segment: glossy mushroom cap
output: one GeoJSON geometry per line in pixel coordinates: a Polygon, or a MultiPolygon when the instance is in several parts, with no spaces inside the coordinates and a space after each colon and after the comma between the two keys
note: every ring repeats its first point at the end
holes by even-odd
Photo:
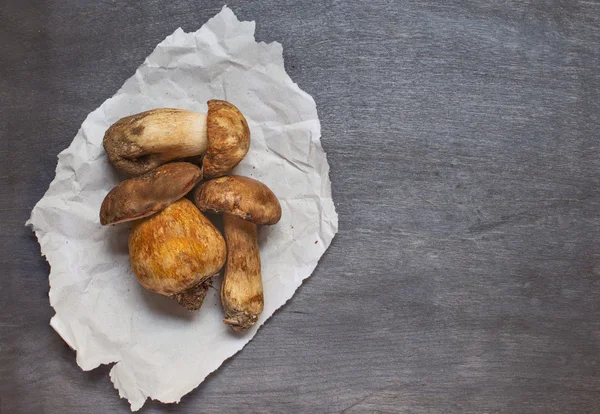
{"type": "Polygon", "coordinates": [[[110,161],[115,168],[129,175],[136,176],[152,170],[158,166],[173,160],[206,153],[208,145],[206,114],[179,109],[165,108],[159,108],[122,118],[114,124],[106,131],[103,141],[104,147],[110,161]]]}
{"type": "Polygon", "coordinates": [[[201,169],[192,164],[184,162],[177,162],[162,165],[140,176],[123,181],[112,189],[105,198],[100,209],[100,221],[102,225],[114,224],[142,218],[155,214],[174,202],[183,197],[191,190],[202,177],[201,169]]]}
{"type": "Polygon", "coordinates": [[[147,289],[166,296],[174,296],[196,286],[219,272],[226,260],[226,246],[222,235],[212,224],[189,200],[183,198],[154,215],[134,223],[129,239],[129,249],[131,266],[139,283],[147,289]]]}
{"type": "Polygon", "coordinates": [[[249,150],[250,142],[250,132],[247,121],[237,107],[227,101],[219,100],[209,100],[208,105],[207,127],[208,141],[208,150],[203,162],[204,176],[207,178],[219,177],[231,171],[245,156],[249,150]]]}
{"type": "Polygon", "coordinates": [[[203,211],[231,214],[256,224],[265,224],[269,225],[277,223],[281,217],[281,206],[275,194],[264,184],[254,179],[247,177],[232,175],[218,178],[208,181],[200,185],[194,194],[194,200],[197,207],[203,211]]]}

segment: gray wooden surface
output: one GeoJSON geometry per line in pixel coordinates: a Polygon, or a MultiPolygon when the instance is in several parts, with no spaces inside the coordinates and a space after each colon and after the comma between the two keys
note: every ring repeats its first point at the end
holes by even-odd
{"type": "MultiPolygon", "coordinates": [[[[277,413],[374,412],[419,413],[600,413],[600,117],[600,1],[502,1],[238,1],[228,3],[240,19],[256,20],[258,40],[282,42],[288,73],[318,104],[341,230],[311,279],[261,330],[253,341],[178,405],[147,404],[143,413],[277,413]]],[[[69,144],[86,115],[110,97],[160,41],[178,27],[193,31],[221,9],[222,1],[0,1],[0,412],[5,413],[127,413],[129,405],[119,398],[107,376],[107,367],[84,373],[77,367],[73,353],[47,323],[53,314],[48,302],[48,267],[24,222],[54,176],[57,154],[69,144]]]]}

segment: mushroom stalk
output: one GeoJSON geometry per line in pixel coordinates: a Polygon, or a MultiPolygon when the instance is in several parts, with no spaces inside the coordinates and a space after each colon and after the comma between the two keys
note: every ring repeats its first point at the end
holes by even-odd
{"type": "Polygon", "coordinates": [[[159,108],[123,118],[111,126],[105,134],[104,145],[110,161],[118,169],[130,175],[139,175],[172,160],[205,154],[208,149],[207,118],[205,114],[186,110],[167,108],[159,108]]]}
{"type": "Polygon", "coordinates": [[[260,257],[257,239],[257,225],[230,214],[225,213],[223,217],[224,227],[224,235],[227,247],[227,257],[223,281],[221,289],[221,300],[225,313],[224,323],[229,324],[234,331],[245,331],[255,324],[263,310],[264,304],[260,257]]]}

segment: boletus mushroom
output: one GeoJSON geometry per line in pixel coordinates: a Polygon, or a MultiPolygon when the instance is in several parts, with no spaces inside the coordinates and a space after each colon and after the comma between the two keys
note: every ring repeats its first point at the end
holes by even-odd
{"type": "Polygon", "coordinates": [[[195,165],[185,162],[175,162],[160,166],[140,176],[123,181],[113,188],[106,196],[101,206],[100,213],[100,221],[102,225],[114,224],[142,218],[155,214],[186,195],[198,182],[202,177],[202,170],[195,165]]]}
{"type": "Polygon", "coordinates": [[[187,198],[182,198],[158,213],[144,219],[134,222],[129,238],[129,250],[131,266],[137,279],[142,286],[152,291],[175,299],[183,306],[190,310],[196,310],[200,308],[210,284],[210,278],[219,272],[226,260],[226,246],[222,235],[204,215],[187,198]]]}
{"type": "Polygon", "coordinates": [[[194,201],[200,210],[223,213],[224,235],[227,247],[227,258],[221,290],[221,302],[225,312],[224,323],[228,324],[235,331],[245,331],[255,324],[263,310],[264,302],[260,257],[257,239],[257,224],[275,224],[281,219],[281,206],[275,194],[264,184],[251,178],[239,176],[226,176],[207,181],[199,186],[194,195],[194,201]]]}
{"type": "Polygon", "coordinates": [[[111,163],[119,170],[130,175],[140,175],[170,161],[203,155],[202,165],[205,179],[225,175],[241,161],[248,151],[250,143],[250,132],[247,121],[237,107],[227,101],[217,100],[209,100],[207,114],[180,109],[164,108],[154,109],[120,119],[106,130],[103,142],[105,150],[111,163]]]}

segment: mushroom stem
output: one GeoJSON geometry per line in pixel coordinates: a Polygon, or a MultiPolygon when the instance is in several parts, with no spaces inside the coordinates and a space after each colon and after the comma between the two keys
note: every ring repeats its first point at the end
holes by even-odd
{"type": "Polygon", "coordinates": [[[207,116],[202,113],[178,109],[166,108],[159,108],[123,118],[111,126],[106,132],[104,138],[104,146],[110,161],[118,169],[130,175],[139,175],[167,162],[176,159],[206,154],[208,147],[207,116]]]}
{"type": "Polygon", "coordinates": [[[224,323],[228,324],[235,331],[245,331],[255,324],[263,310],[264,304],[260,257],[257,238],[257,227],[254,223],[246,221],[231,214],[225,213],[223,217],[224,227],[224,235],[227,247],[227,257],[223,281],[221,289],[221,300],[225,313],[224,323]]]}

